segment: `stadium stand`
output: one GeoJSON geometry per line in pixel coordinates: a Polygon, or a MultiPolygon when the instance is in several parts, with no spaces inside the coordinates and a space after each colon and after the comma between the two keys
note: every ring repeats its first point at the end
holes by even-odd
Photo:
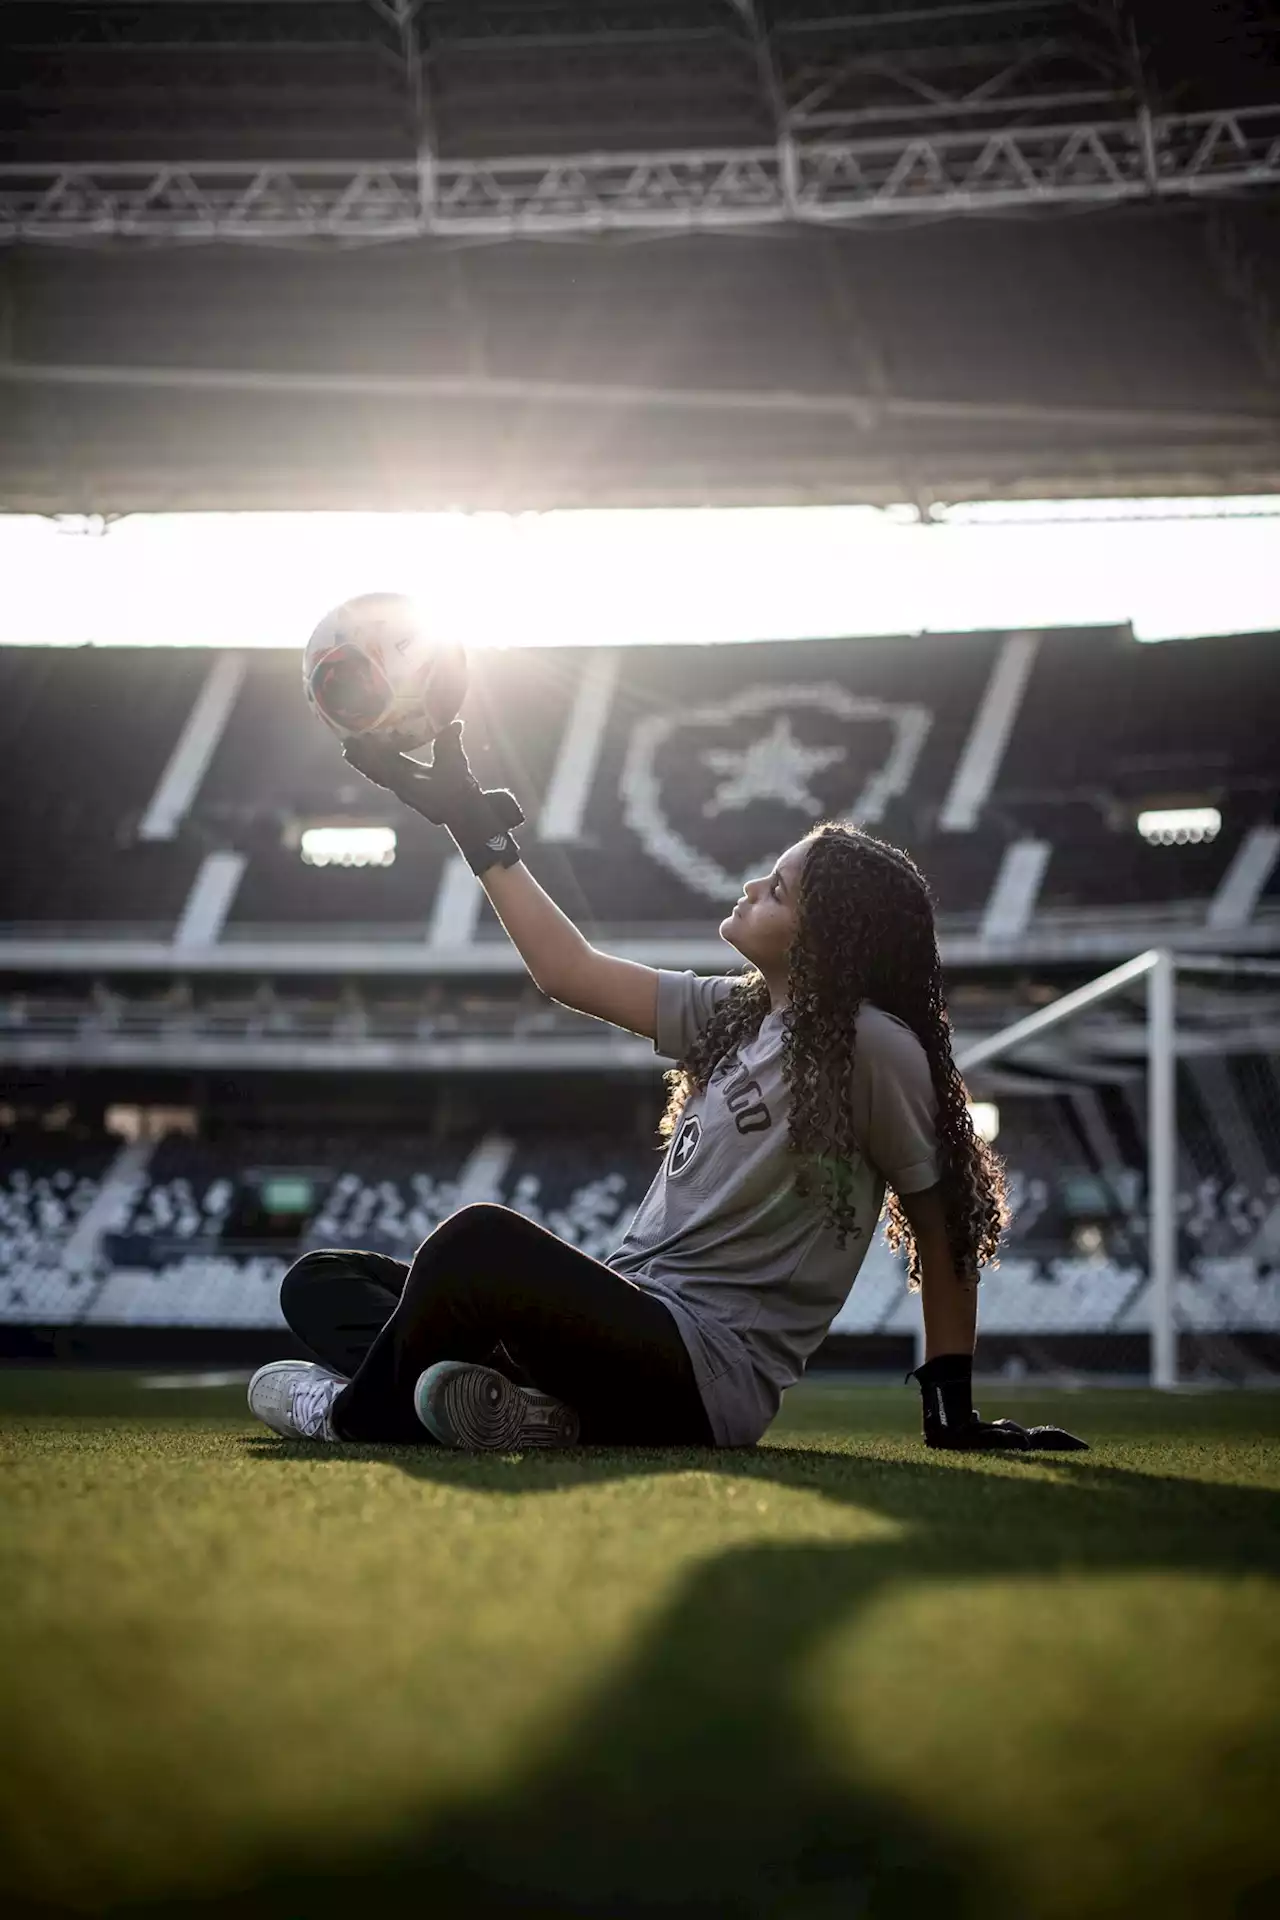
{"type": "Polygon", "coordinates": [[[1041,646],[991,799],[991,813],[1007,833],[1044,837],[1053,845],[1040,898],[1045,908],[1162,904],[1174,898],[1202,899],[1212,895],[1251,825],[1273,819],[1277,794],[1273,722],[1278,670],[1270,635],[1227,635],[1206,645],[1187,641],[1136,647],[1115,636],[1089,635],[1076,647],[1060,634],[1041,646]],[[1133,830],[1139,808],[1203,803],[1221,807],[1223,829],[1208,843],[1151,849],[1133,830]]]}
{"type": "MultiPolygon", "coordinates": [[[[1044,842],[1048,857],[1025,905],[1029,916],[1184,908],[1201,919],[1251,830],[1274,826],[1280,787],[1270,723],[1277,690],[1275,636],[1259,634],[1142,646],[1118,629],[1018,635],[969,634],[701,648],[503,649],[477,656],[466,714],[469,750],[482,785],[510,784],[530,817],[521,837],[531,868],[593,937],[680,930],[707,935],[749,872],[826,812],[852,816],[913,852],[931,876],[946,930],[978,930],[1013,846],[1044,842]],[[1218,807],[1222,829],[1203,843],[1150,847],[1134,830],[1139,808],[1192,803],[1218,807]]],[[[207,765],[158,836],[139,828],[212,667],[208,653],[13,649],[0,656],[5,738],[0,798],[22,826],[0,857],[4,922],[11,933],[176,927],[207,853],[242,855],[219,936],[426,938],[442,889],[447,843],[349,772],[331,739],[303,713],[293,651],[253,653],[207,744],[207,765]],[[387,867],[313,867],[298,858],[299,831],[311,822],[395,826],[396,860],[387,867]]],[[[503,939],[485,902],[463,938],[503,939]]],[[[1274,859],[1257,888],[1263,912],[1272,910],[1278,884],[1274,859]]]]}
{"type": "MultiPolygon", "coordinates": [[[[958,646],[942,635],[895,641],[821,641],[783,648],[768,644],[689,651],[659,646],[636,651],[622,666],[571,867],[584,902],[599,925],[705,922],[719,900],[732,901],[745,862],[770,859],[823,813],[851,812],[873,829],[907,844],[936,820],[999,646],[995,635],[966,635],[958,646]],[[759,757],[736,778],[729,762],[707,757],[753,748],[759,757]],[[615,855],[622,846],[634,856],[624,866],[615,855]]],[[[980,884],[993,878],[997,856],[988,848],[968,897],[939,874],[960,907],[981,904],[980,884]]]]}
{"type": "Polygon", "coordinates": [[[194,850],[144,844],[137,839],[137,824],[196,696],[209,659],[192,650],[119,650],[4,647],[0,651],[0,807],[10,827],[0,844],[0,912],[5,920],[168,925],[176,917],[197,868],[194,850]]]}
{"type": "MultiPolygon", "coordinates": [[[[405,1258],[456,1207],[479,1197],[511,1206],[600,1259],[613,1251],[654,1172],[657,1157],[640,1143],[567,1133],[461,1143],[420,1136],[286,1128],[202,1140],[169,1136],[155,1147],[140,1184],[85,1271],[66,1271],[63,1257],[70,1237],[104,1185],[113,1155],[109,1148],[10,1144],[0,1193],[0,1322],[278,1329],[277,1285],[289,1261],[310,1246],[358,1245],[405,1258]],[[272,1175],[306,1180],[311,1195],[297,1217],[271,1222],[260,1208],[262,1180],[272,1175]]],[[[1004,1256],[984,1284],[980,1323],[987,1338],[1077,1336],[1095,1341],[1097,1364],[1105,1364],[1109,1343],[1149,1327],[1141,1116],[1122,1089],[1088,1089],[1001,1098],[1001,1147],[1008,1163],[1013,1219],[1004,1256]]],[[[1243,1339],[1280,1335],[1280,1174],[1257,1152],[1280,1110],[1280,1058],[1192,1061],[1180,1070],[1182,1109],[1203,1116],[1183,1132],[1178,1203],[1180,1268],[1177,1311],[1183,1330],[1243,1339]],[[1259,1111],[1253,1145],[1224,1127],[1221,1074],[1226,1071],[1234,1097],[1259,1111]]],[[[919,1318],[898,1261],[878,1238],[832,1331],[838,1336],[907,1335],[919,1318]]]]}
{"type": "Polygon", "coordinates": [[[64,1263],[63,1256],[72,1233],[97,1196],[103,1174],[113,1155],[110,1147],[78,1146],[72,1158],[65,1147],[8,1139],[0,1163],[0,1320],[64,1323],[81,1319],[94,1289],[90,1276],[64,1263]]]}
{"type": "MultiPolygon", "coordinates": [[[[657,1062],[638,1042],[615,1106],[594,1117],[552,1077],[541,1050],[599,1047],[608,1030],[551,1002],[521,975],[486,970],[507,942],[479,890],[468,886],[452,967],[431,978],[373,963],[291,972],[290,961],[327,938],[410,955],[429,949],[449,894],[447,841],[348,772],[333,741],[303,710],[294,651],[250,653],[0,649],[0,798],[16,826],[0,853],[0,1057],[47,1107],[55,1075],[96,1116],[85,1139],[49,1132],[20,1099],[0,1121],[0,1325],[280,1329],[276,1290],[285,1263],[305,1246],[356,1243],[405,1257],[447,1213],[474,1197],[502,1200],[601,1258],[617,1243],[652,1174],[657,1062]],[[310,867],[298,856],[299,832],[310,823],[395,824],[399,845],[389,867],[310,867]],[[242,860],[198,970],[184,966],[183,916],[210,854],[242,860]],[[185,1132],[108,1139],[102,1116],[112,1099],[186,1111],[185,1132]],[[248,1114],[272,1074],[301,1071],[309,1089],[276,1119],[248,1114]],[[231,964],[244,941],[273,937],[285,963],[246,973],[231,964]],[[146,930],[157,943],[146,967],[112,966],[113,942],[146,930]],[[475,1106],[468,1075],[523,1074],[475,1106]],[[355,1119],[345,1101],[344,1069],[372,1070],[355,1119]]],[[[482,785],[510,784],[529,816],[520,836],[531,868],[591,938],[708,939],[739,883],[824,813],[851,815],[914,853],[934,883],[944,940],[964,934],[973,952],[953,976],[952,1009],[961,1032],[989,1032],[1089,974],[1092,929],[1139,947],[1197,927],[1226,948],[1249,932],[1274,945],[1277,902],[1276,635],[1244,635],[1144,646],[1109,628],[685,648],[499,650],[477,656],[466,710],[468,747],[482,785]],[[1152,846],[1135,829],[1141,807],[1216,806],[1222,829],[1199,843],[1152,846]],[[1020,964],[1044,929],[1060,934],[1075,971],[1020,964]],[[1252,837],[1258,857],[1230,912],[1213,917],[1252,837]],[[1028,846],[1036,852],[1010,905],[1010,876],[1028,846]]],[[[1142,1090],[1121,1071],[1070,1079],[1043,1062],[1000,1083],[1001,1139],[1016,1205],[1005,1260],[986,1285],[982,1324],[989,1339],[1131,1341],[1147,1326],[1146,1120],[1142,1090]]],[[[1183,1327],[1238,1340],[1280,1333],[1280,1079],[1270,1025],[1194,1051],[1179,1068],[1179,1314],[1183,1327]]],[[[909,1336],[920,1316],[885,1245],[877,1241],[834,1331],[851,1338],[909,1336]]],[[[615,1063],[582,1055],[582,1070],[607,1089],[615,1063]]]]}
{"type": "MultiPolygon", "coordinates": [[[[447,852],[442,837],[375,790],[342,763],[332,737],[302,714],[298,658],[293,652],[266,652],[250,657],[243,688],[193,808],[193,827],[252,853],[227,921],[230,935],[241,925],[304,927],[354,921],[425,924],[447,852]],[[398,837],[396,862],[388,869],[322,869],[304,866],[284,833],[290,823],[309,816],[395,825],[398,837]]],[[[500,655],[498,700],[485,699],[494,678],[490,661],[477,659],[468,705],[469,749],[484,786],[510,781],[524,797],[529,812],[548,777],[572,689],[573,658],[515,650],[500,655]]]]}

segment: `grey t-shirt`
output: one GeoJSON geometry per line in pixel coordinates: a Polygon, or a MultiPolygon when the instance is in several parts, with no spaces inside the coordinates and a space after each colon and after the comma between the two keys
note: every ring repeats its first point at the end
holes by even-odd
{"type": "MultiPolygon", "coordinates": [[[[852,1170],[851,1198],[861,1230],[837,1252],[834,1229],[823,1225],[821,1193],[795,1194],[796,1158],[788,1152],[788,1091],[782,1076],[783,1014],[766,1015],[756,1036],[718,1063],[707,1088],[689,1099],[654,1181],[608,1265],[665,1302],[685,1339],[717,1444],[753,1445],[773,1420],[785,1389],[798,1379],[849,1292],[873,1236],[888,1182],[902,1195],[925,1190],[938,1182],[935,1097],[924,1048],[908,1026],[868,1003],[859,1012],[851,1094],[855,1135],[862,1152],[852,1170]]],[[[730,977],[661,970],[658,981],[655,1052],[680,1061],[734,983],[730,977]]]]}

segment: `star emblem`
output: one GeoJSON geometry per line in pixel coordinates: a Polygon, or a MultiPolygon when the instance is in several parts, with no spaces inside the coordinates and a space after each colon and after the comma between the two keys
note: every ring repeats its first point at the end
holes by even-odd
{"type": "Polygon", "coordinates": [[[778,715],[770,732],[741,749],[718,748],[702,750],[700,758],[716,773],[725,776],[701,811],[707,818],[731,810],[740,810],[756,800],[776,800],[815,816],[823,811],[822,803],[811,794],[808,787],[813,776],[846,757],[842,747],[807,747],[794,736],[788,715],[778,715]]]}
{"type": "Polygon", "coordinates": [[[670,1173],[677,1174],[683,1172],[693,1158],[701,1138],[701,1122],[695,1114],[684,1120],[671,1150],[670,1173]]]}

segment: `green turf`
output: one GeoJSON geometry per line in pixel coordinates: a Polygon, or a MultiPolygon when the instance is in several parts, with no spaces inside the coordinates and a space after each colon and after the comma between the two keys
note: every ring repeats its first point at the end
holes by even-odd
{"type": "Polygon", "coordinates": [[[425,1451],[285,1446],[247,1420],[241,1391],[147,1391],[133,1378],[0,1373],[3,1511],[1,1878],[18,1908],[368,1915],[798,1916],[975,1915],[1002,1920],[1150,1914],[1160,1920],[1255,1920],[1280,1909],[1280,1397],[981,1393],[984,1411],[1057,1418],[1095,1440],[1091,1453],[1026,1461],[927,1455],[917,1442],[915,1394],[815,1383],[796,1392],[763,1448],[729,1455],[619,1452],[476,1458],[425,1451]]]}

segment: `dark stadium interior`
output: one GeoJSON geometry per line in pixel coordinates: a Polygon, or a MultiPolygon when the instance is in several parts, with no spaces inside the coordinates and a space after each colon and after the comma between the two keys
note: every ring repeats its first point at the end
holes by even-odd
{"type": "MultiPolygon", "coordinates": [[[[12,70],[5,106],[6,158],[62,157],[93,139],[95,153],[115,158],[170,157],[174,133],[188,139],[187,153],[237,153],[247,127],[273,129],[276,146],[259,148],[262,158],[413,153],[428,110],[439,153],[455,156],[707,143],[746,144],[767,140],[774,126],[747,10],[709,0],[432,0],[404,12],[417,49],[430,55],[430,99],[415,99],[395,5],[371,7],[358,0],[217,0],[193,9],[173,0],[148,5],[20,0],[4,10],[12,70]]],[[[1123,11],[1048,0],[905,11],[882,3],[854,11],[835,0],[766,0],[756,16],[772,42],[779,83],[791,103],[821,85],[828,121],[864,116],[883,122],[919,103],[904,75],[930,71],[940,98],[931,105],[939,119],[1001,60],[1017,68],[1022,103],[1075,94],[1102,113],[1120,113],[1138,97],[1188,110],[1271,101],[1273,24],[1246,0],[1222,0],[1202,13],[1133,0],[1123,11]]],[[[984,103],[991,118],[1009,114],[1008,90],[984,103]]]]}

